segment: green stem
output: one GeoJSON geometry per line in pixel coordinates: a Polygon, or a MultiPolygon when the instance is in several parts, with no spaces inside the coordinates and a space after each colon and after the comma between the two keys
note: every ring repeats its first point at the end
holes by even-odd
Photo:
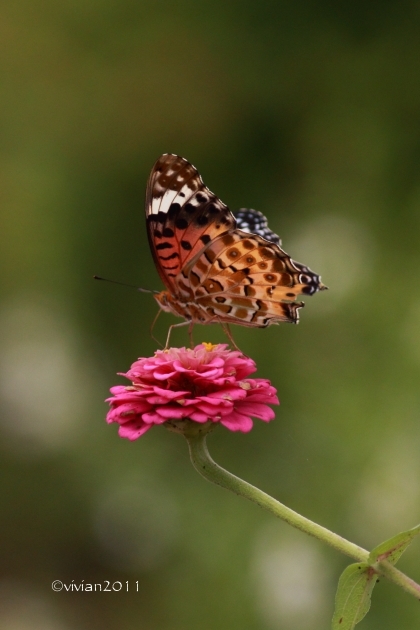
{"type": "Polygon", "coordinates": [[[420,600],[420,585],[400,571],[388,562],[386,561],[382,561],[372,566],[381,576],[382,576],[388,579],[405,590],[407,592],[420,600]]]}
{"type": "MultiPolygon", "coordinates": [[[[368,562],[369,556],[368,551],[304,517],[292,510],[262,491],[227,471],[214,462],[207,449],[205,433],[192,435],[184,434],[188,442],[189,446],[191,461],[198,472],[209,481],[227,489],[254,502],[294,527],[324,542],[335,549],[359,562],[368,562]]],[[[375,571],[401,587],[409,593],[420,599],[420,586],[386,561],[382,561],[374,566],[375,571]]]]}

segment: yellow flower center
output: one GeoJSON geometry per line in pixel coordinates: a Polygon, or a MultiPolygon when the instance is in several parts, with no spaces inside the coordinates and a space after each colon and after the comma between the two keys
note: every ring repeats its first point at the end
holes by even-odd
{"type": "Polygon", "coordinates": [[[210,352],[211,351],[218,346],[215,344],[203,342],[202,344],[206,350],[206,351],[210,352]]]}

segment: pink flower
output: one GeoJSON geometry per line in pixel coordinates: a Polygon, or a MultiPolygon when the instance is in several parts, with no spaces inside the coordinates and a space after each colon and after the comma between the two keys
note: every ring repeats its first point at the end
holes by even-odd
{"type": "Polygon", "coordinates": [[[120,436],[133,440],[137,439],[153,426],[163,424],[168,421],[187,419],[199,423],[213,422],[221,424],[233,431],[249,432],[253,426],[252,417],[267,421],[274,419],[274,412],[268,405],[279,404],[275,389],[267,379],[246,378],[256,370],[255,361],[227,348],[227,344],[214,345],[203,343],[193,349],[177,348],[156,352],[152,358],[140,358],[124,376],[132,381],[132,385],[111,387],[113,396],[106,401],[112,406],[107,415],[107,423],[118,422],[120,436]]]}

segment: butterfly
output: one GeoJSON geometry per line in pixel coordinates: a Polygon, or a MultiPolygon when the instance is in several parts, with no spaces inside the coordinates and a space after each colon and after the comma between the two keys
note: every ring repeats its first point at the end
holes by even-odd
{"type": "Polygon", "coordinates": [[[251,209],[241,209],[234,216],[227,206],[205,186],[197,169],[185,159],[173,154],[163,154],[154,165],[147,184],[145,207],[148,239],[156,267],[166,289],[154,295],[161,309],[183,318],[184,322],[174,325],[219,323],[226,328],[227,324],[237,324],[249,327],[264,327],[282,322],[298,323],[298,310],[305,304],[295,299],[300,295],[310,295],[327,288],[318,276],[307,267],[294,261],[281,247],[280,238],[268,228],[267,220],[261,212],[251,209]]]}

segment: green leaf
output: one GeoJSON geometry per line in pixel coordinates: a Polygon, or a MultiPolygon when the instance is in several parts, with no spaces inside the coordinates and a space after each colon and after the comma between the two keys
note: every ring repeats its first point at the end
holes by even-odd
{"type": "Polygon", "coordinates": [[[335,610],[332,622],[332,630],[352,630],[364,617],[370,608],[371,602],[371,594],[377,580],[378,576],[368,563],[356,563],[348,566],[344,571],[340,577],[335,600],[335,610]]]}
{"type": "Polygon", "coordinates": [[[420,533],[420,524],[410,530],[400,533],[379,545],[372,550],[369,556],[369,564],[374,564],[383,560],[387,560],[390,564],[395,565],[403,553],[408,548],[414,537],[420,533]]]}

